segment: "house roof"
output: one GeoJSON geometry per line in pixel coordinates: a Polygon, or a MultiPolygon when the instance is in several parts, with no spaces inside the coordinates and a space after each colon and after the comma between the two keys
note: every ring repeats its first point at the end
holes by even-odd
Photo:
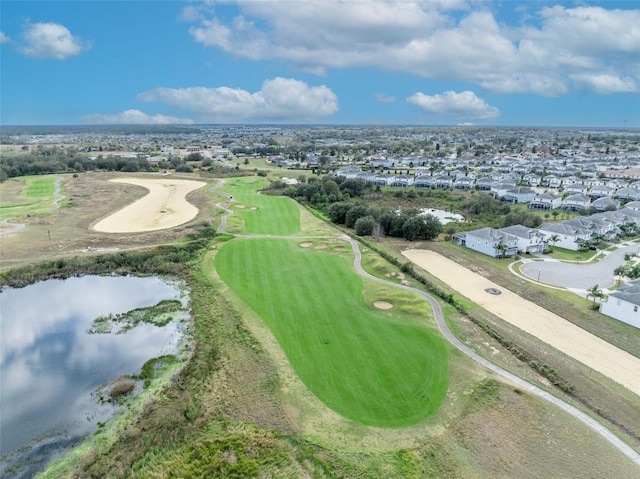
{"type": "Polygon", "coordinates": [[[609,294],[609,296],[623,300],[635,305],[640,305],[640,280],[635,280],[620,286],[617,290],[609,294]]]}

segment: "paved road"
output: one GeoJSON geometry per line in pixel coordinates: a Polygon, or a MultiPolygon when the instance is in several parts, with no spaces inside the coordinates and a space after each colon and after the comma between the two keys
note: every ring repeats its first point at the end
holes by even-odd
{"type": "MultiPolygon", "coordinates": [[[[358,242],[345,235],[344,239],[350,243],[354,254],[354,268],[362,276],[387,285],[415,293],[426,299],[432,307],[437,325],[442,335],[455,347],[471,359],[491,370],[523,389],[557,406],[581,421],[598,433],[633,462],[636,466],[640,467],[640,454],[630,447],[607,428],[591,417],[561,399],[513,374],[483,358],[463,344],[451,331],[446,324],[442,310],[436,299],[427,293],[416,288],[399,284],[373,276],[363,269],[361,263],[362,258],[358,242]]],[[[226,225],[226,217],[234,212],[218,204],[227,214],[221,219],[221,224],[218,228],[218,232],[224,233],[224,225],[226,225]]]]}
{"type": "Polygon", "coordinates": [[[628,246],[615,250],[598,262],[585,264],[561,262],[554,260],[548,260],[524,263],[519,269],[522,273],[533,280],[539,280],[540,282],[568,288],[581,289],[588,289],[597,284],[601,288],[607,288],[613,285],[615,281],[613,270],[625,263],[624,254],[634,254],[639,252],[638,244],[628,246]]]}

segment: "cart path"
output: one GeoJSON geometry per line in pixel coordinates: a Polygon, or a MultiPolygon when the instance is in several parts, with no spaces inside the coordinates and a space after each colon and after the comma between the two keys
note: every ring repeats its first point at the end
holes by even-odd
{"type": "MultiPolygon", "coordinates": [[[[415,293],[426,299],[432,308],[436,323],[442,335],[456,348],[471,359],[516,385],[532,394],[553,404],[560,408],[585,424],[600,435],[633,462],[636,466],[640,467],[640,454],[623,441],[610,430],[596,420],[570,404],[546,391],[513,374],[479,355],[462,343],[451,331],[446,324],[440,304],[433,296],[417,288],[395,283],[372,275],[364,270],[361,263],[362,257],[357,241],[346,235],[340,236],[351,245],[354,256],[354,267],[358,274],[364,277],[383,284],[415,293]]],[[[226,217],[234,212],[220,202],[218,206],[226,212],[221,219],[221,223],[218,229],[218,233],[225,233],[226,217]]],[[[290,239],[295,238],[290,236],[246,235],[235,235],[248,238],[253,237],[268,237],[276,239],[290,239]]],[[[230,195],[216,191],[217,193],[227,197],[230,202],[234,200],[230,195]]]]}

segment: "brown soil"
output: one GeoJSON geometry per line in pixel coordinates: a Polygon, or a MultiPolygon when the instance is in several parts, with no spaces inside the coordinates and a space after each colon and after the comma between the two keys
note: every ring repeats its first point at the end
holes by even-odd
{"type": "Polygon", "coordinates": [[[318,243],[314,248],[315,249],[326,249],[328,247],[327,243],[321,242],[322,243],[318,243]]]}

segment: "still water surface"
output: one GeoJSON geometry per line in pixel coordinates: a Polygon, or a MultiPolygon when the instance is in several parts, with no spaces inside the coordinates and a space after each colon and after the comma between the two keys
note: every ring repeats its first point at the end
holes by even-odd
{"type": "Polygon", "coordinates": [[[181,326],[176,320],[163,327],[141,324],[123,334],[87,334],[95,318],[109,314],[124,313],[136,308],[152,306],[165,299],[182,299],[179,289],[156,278],[83,276],[66,280],[49,280],[19,289],[5,289],[0,294],[0,451],[3,456],[0,472],[17,461],[34,463],[18,474],[11,472],[7,477],[28,477],[36,470],[42,469],[48,460],[62,454],[87,434],[95,430],[99,421],[104,422],[115,410],[110,404],[98,405],[95,389],[124,374],[137,374],[146,361],[160,355],[177,353],[181,326]]]}

